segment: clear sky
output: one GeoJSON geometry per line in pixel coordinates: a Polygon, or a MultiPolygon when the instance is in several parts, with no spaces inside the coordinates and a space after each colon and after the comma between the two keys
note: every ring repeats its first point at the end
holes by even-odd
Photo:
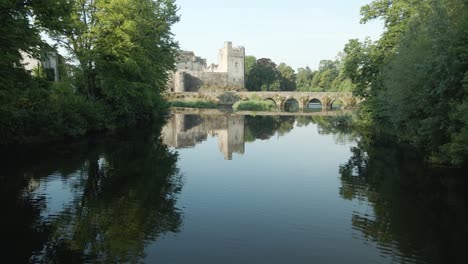
{"type": "Polygon", "coordinates": [[[182,49],[194,51],[197,55],[208,59],[208,63],[216,63],[218,49],[223,46],[224,41],[232,41],[234,46],[245,46],[247,55],[270,58],[277,63],[284,62],[296,69],[307,65],[313,69],[317,69],[320,59],[334,59],[351,37],[363,39],[368,36],[375,40],[379,37],[382,31],[382,23],[376,22],[364,25],[360,24],[360,7],[371,2],[371,0],[236,0],[229,1],[221,0],[177,0],[180,9],[181,21],[173,27],[173,31],[182,49]]]}

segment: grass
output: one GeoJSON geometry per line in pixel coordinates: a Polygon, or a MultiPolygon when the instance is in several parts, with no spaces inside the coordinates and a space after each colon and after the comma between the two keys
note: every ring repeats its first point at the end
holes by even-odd
{"type": "Polygon", "coordinates": [[[273,102],[267,101],[261,101],[253,100],[251,101],[240,101],[233,105],[233,109],[236,111],[271,111],[275,109],[275,105],[273,102]]]}
{"type": "Polygon", "coordinates": [[[195,100],[197,101],[174,101],[170,102],[170,106],[172,107],[176,107],[195,108],[207,108],[211,109],[219,107],[218,106],[216,103],[209,101],[195,100]]]}

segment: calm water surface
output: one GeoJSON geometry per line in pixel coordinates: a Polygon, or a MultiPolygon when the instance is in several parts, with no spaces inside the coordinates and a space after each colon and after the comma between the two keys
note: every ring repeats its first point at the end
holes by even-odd
{"type": "Polygon", "coordinates": [[[4,153],[0,175],[2,213],[0,228],[3,240],[2,258],[15,260],[10,263],[94,263],[98,262],[119,263],[439,263],[457,263],[464,259],[468,229],[468,213],[466,209],[466,185],[458,179],[454,170],[426,170],[416,154],[383,142],[375,143],[357,135],[346,126],[346,116],[240,116],[229,114],[199,114],[174,113],[164,128],[150,131],[136,131],[118,136],[92,140],[65,146],[4,153]]]}

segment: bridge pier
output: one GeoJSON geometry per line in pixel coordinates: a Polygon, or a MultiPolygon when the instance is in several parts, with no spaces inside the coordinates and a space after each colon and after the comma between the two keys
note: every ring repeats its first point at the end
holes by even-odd
{"type": "Polygon", "coordinates": [[[298,100],[299,106],[299,110],[303,112],[305,108],[306,110],[307,106],[307,99],[303,98],[302,98],[298,100]]]}

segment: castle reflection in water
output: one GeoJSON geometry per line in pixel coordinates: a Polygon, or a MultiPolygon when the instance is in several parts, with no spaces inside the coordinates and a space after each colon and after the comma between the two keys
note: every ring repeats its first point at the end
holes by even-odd
{"type": "Polygon", "coordinates": [[[207,140],[208,135],[217,137],[219,149],[223,154],[225,160],[232,160],[233,153],[244,154],[245,140],[244,132],[245,124],[244,125],[245,117],[236,115],[197,115],[173,114],[167,123],[163,130],[164,143],[169,146],[177,149],[193,147],[200,142],[207,140]]]}

